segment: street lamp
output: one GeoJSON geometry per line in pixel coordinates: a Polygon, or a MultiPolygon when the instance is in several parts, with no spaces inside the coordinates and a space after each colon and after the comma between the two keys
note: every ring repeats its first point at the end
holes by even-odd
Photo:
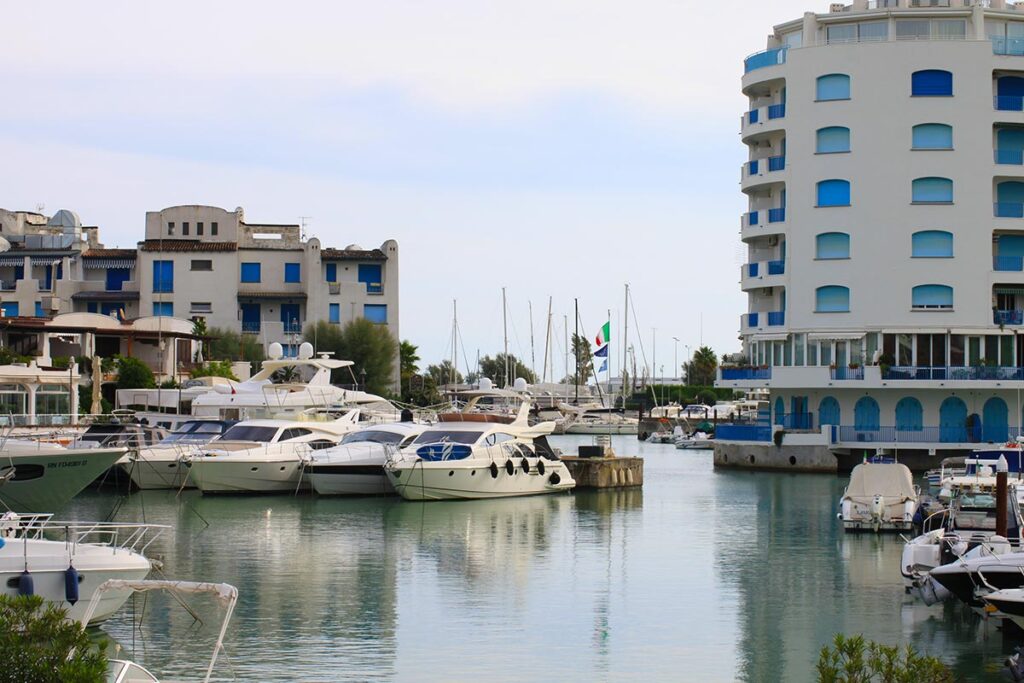
{"type": "Polygon", "coordinates": [[[69,407],[69,423],[73,425],[75,424],[74,395],[75,390],[74,387],[73,373],[76,360],[74,356],[70,356],[68,360],[69,378],[69,407]]]}
{"type": "Polygon", "coordinates": [[[680,341],[678,337],[672,337],[674,344],[674,377],[678,378],[676,373],[680,373],[680,368],[678,362],[678,345],[679,341],[680,341]]]}
{"type": "Polygon", "coordinates": [[[364,367],[360,371],[361,386],[361,390],[365,392],[366,386],[366,372],[364,367]]]}

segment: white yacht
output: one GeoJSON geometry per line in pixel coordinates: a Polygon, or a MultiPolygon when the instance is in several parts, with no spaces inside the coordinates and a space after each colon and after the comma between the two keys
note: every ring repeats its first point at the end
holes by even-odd
{"type": "Polygon", "coordinates": [[[368,426],[347,434],[337,446],[314,452],[307,470],[310,483],[314,491],[321,495],[365,495],[394,493],[394,489],[384,472],[384,465],[388,457],[411,444],[413,440],[427,429],[427,425],[410,422],[402,422],[389,424],[368,426]]]}
{"type": "Polygon", "coordinates": [[[473,413],[471,409],[457,414],[439,415],[440,422],[422,433],[412,444],[389,459],[384,469],[396,491],[404,498],[411,500],[480,499],[553,493],[572,489],[576,485],[567,467],[559,460],[545,440],[555,426],[551,421],[529,426],[530,402],[523,401],[516,419],[490,414],[473,413]]]}
{"type": "Polygon", "coordinates": [[[581,409],[571,409],[570,418],[567,422],[564,430],[565,434],[616,434],[637,435],[639,426],[639,419],[632,417],[626,416],[623,409],[600,407],[581,409]]]}
{"type": "MultiPolygon", "coordinates": [[[[8,513],[0,517],[0,584],[7,595],[34,594],[69,610],[69,618],[76,620],[84,617],[86,604],[84,600],[94,588],[109,579],[143,579],[149,572],[152,564],[142,553],[168,526],[137,524],[68,522],[52,520],[50,515],[19,515],[8,513]]],[[[88,617],[89,624],[106,620],[120,608],[129,596],[126,591],[112,591],[104,596],[88,617]]]]}
{"type": "Polygon", "coordinates": [[[920,490],[914,485],[912,473],[905,465],[893,462],[873,462],[865,461],[855,467],[851,473],[850,481],[840,500],[840,517],[845,531],[907,531],[913,529],[913,521],[920,499],[920,490]]]}
{"type": "Polygon", "coordinates": [[[159,489],[180,489],[184,487],[193,487],[188,476],[188,469],[181,463],[185,456],[196,453],[200,447],[207,445],[210,441],[222,435],[234,423],[229,421],[206,419],[185,421],[157,444],[143,448],[129,454],[126,462],[122,462],[120,466],[130,477],[135,487],[142,490],[159,489]]]}
{"type": "Polygon", "coordinates": [[[8,509],[29,513],[38,513],[60,509],[87,486],[125,456],[127,449],[123,447],[100,447],[77,450],[65,448],[59,444],[20,439],[7,439],[0,443],[0,503],[8,509]]]}
{"type": "Polygon", "coordinates": [[[346,434],[359,428],[359,410],[352,410],[339,419],[331,421],[287,420],[249,420],[233,425],[220,437],[195,454],[184,458],[192,483],[204,493],[290,493],[309,488],[308,478],[304,474],[314,451],[332,447],[346,434]]]}

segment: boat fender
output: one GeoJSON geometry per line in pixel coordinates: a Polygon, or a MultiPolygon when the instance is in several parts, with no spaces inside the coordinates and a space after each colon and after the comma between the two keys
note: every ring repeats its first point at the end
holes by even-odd
{"type": "Polygon", "coordinates": [[[524,473],[529,474],[530,472],[530,465],[528,460],[525,456],[522,459],[522,466],[524,473]]]}
{"type": "Polygon", "coordinates": [[[560,482],[560,475],[556,472],[551,475],[549,482],[552,486],[557,486],[560,482]]]}
{"type": "Polygon", "coordinates": [[[543,476],[545,473],[545,467],[544,463],[542,459],[538,459],[537,464],[537,469],[539,474],[543,476]]]}
{"type": "Polygon", "coordinates": [[[65,599],[69,604],[74,605],[79,601],[79,574],[72,564],[68,568],[65,572],[65,599]]]}
{"type": "Polygon", "coordinates": [[[499,470],[497,465],[495,464],[497,463],[492,462],[489,469],[491,474],[492,478],[497,478],[499,470]]]}
{"type": "Polygon", "coordinates": [[[515,467],[510,457],[507,461],[506,459],[505,468],[509,475],[514,475],[515,471],[515,467]]]}
{"type": "Polygon", "coordinates": [[[18,595],[25,596],[34,595],[34,579],[26,567],[24,572],[20,575],[18,583],[18,595]]]}

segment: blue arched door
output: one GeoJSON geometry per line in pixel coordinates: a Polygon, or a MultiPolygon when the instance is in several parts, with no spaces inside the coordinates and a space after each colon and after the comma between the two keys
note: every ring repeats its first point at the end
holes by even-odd
{"type": "Polygon", "coordinates": [[[874,431],[879,429],[880,423],[880,412],[878,404],[873,398],[866,396],[858,400],[855,406],[855,429],[859,431],[874,431]]]}
{"type": "Polygon", "coordinates": [[[923,431],[923,409],[919,400],[913,397],[905,397],[897,403],[895,413],[897,431],[923,431]]]}
{"type": "Polygon", "coordinates": [[[1006,402],[1002,398],[993,397],[986,402],[983,409],[982,424],[983,440],[989,442],[1005,442],[1008,438],[1008,410],[1006,402]]]}
{"type": "Polygon", "coordinates": [[[963,443],[968,441],[966,428],[967,414],[966,404],[959,398],[953,396],[945,398],[940,407],[940,441],[946,443],[963,443]]]}
{"type": "Polygon", "coordinates": [[[819,418],[819,424],[824,425],[841,425],[841,415],[840,406],[837,400],[831,396],[827,396],[821,400],[818,408],[819,418]]]}
{"type": "Polygon", "coordinates": [[[774,424],[780,426],[784,425],[785,416],[784,403],[782,397],[777,397],[775,404],[775,409],[774,424]]]}

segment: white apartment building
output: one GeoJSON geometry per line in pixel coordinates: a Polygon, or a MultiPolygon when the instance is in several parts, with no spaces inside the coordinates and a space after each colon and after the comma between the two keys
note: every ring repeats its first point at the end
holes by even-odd
{"type": "Polygon", "coordinates": [[[1024,7],[999,0],[857,0],[775,26],[766,49],[747,58],[741,87],[750,104],[739,129],[750,156],[741,171],[741,189],[750,203],[739,232],[749,256],[740,277],[749,305],[739,324],[747,364],[720,370],[719,386],[771,389],[771,414],[758,426],[724,428],[718,435],[726,445],[716,453],[716,464],[826,469],[829,458],[852,464],[866,452],[898,450],[902,461],[937,462],[940,457],[1017,437],[1024,419],[1024,198],[1024,7]],[[783,448],[750,449],[750,445],[778,440],[779,429],[783,448]]]}
{"type": "MultiPolygon", "coordinates": [[[[281,342],[287,355],[297,353],[305,325],[321,320],[341,325],[360,316],[385,326],[398,341],[398,244],[390,239],[374,250],[351,245],[342,249],[323,247],[318,239],[304,237],[300,226],[246,222],[243,209],[230,210],[189,204],[146,213],[145,238],[135,249],[108,249],[98,242],[98,229],[83,227],[77,215],[63,209],[50,218],[37,213],[0,211],[0,235],[8,240],[11,248],[0,254],[0,309],[4,317],[50,317],[59,313],[90,312],[129,320],[153,316],[205,321],[208,328],[222,328],[253,336],[264,346],[281,342]]],[[[397,356],[394,370],[396,387],[399,373],[397,356]]]]}

